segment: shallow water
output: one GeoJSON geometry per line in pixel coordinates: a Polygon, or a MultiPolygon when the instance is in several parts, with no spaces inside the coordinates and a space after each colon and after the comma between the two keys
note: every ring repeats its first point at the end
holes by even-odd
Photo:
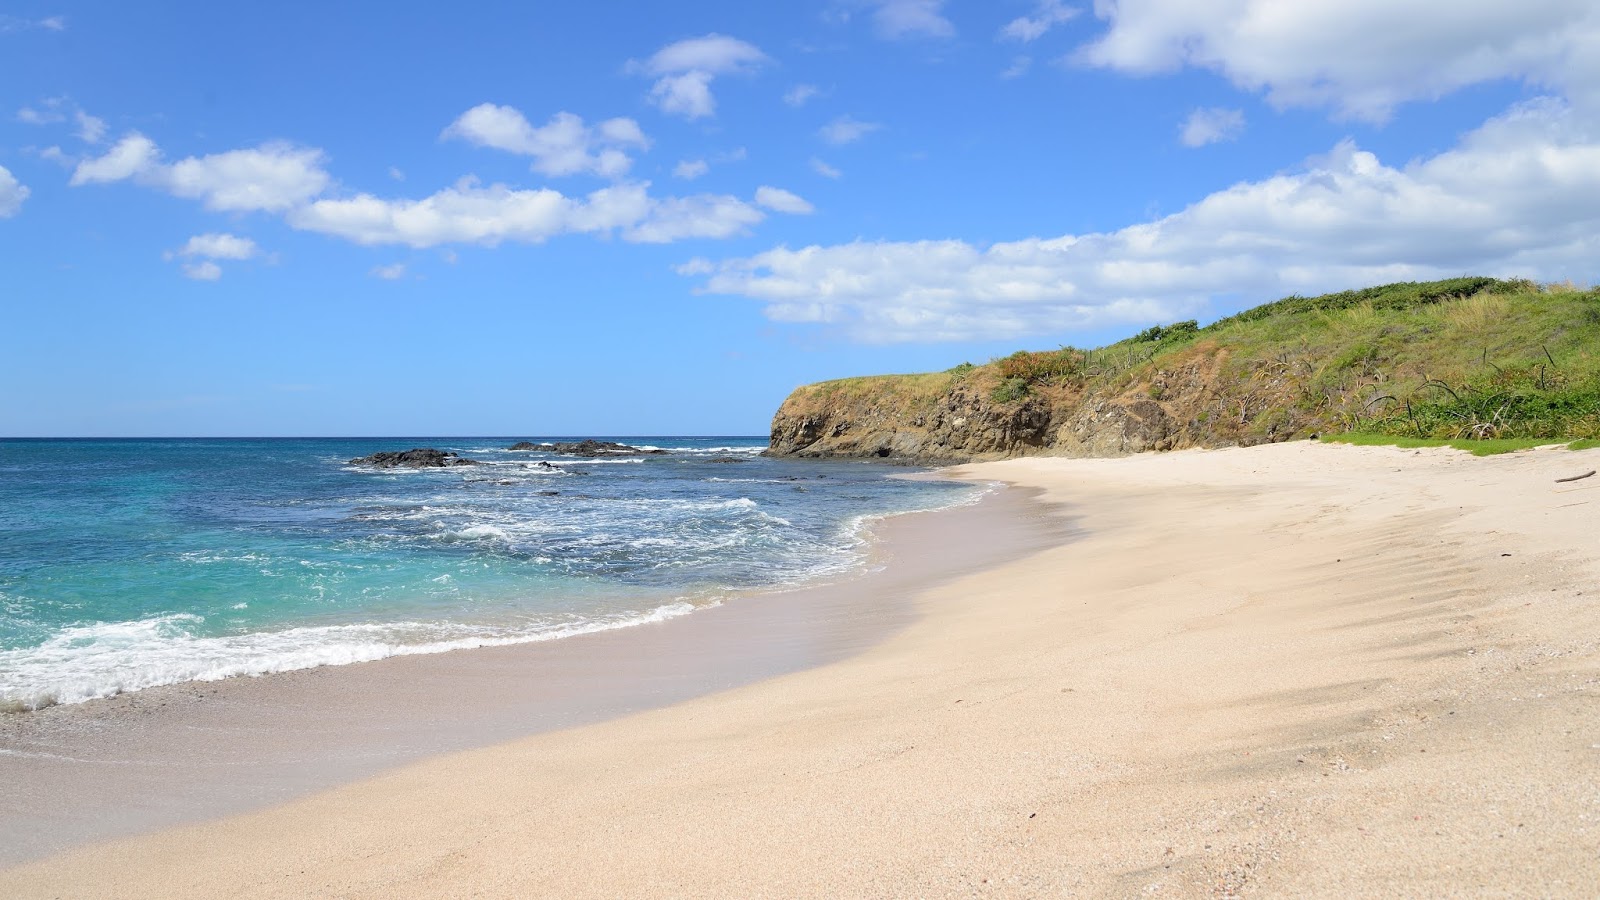
{"type": "Polygon", "coordinates": [[[514,438],[71,440],[0,440],[0,703],[15,708],[74,702],[155,686],[479,646],[547,640],[686,615],[735,591],[804,581],[851,570],[863,563],[862,524],[884,514],[968,503],[982,490],[971,485],[899,478],[907,471],[869,464],[765,459],[763,438],[618,438],[630,444],[666,448],[668,454],[591,460],[507,449],[514,438]],[[353,456],[430,445],[482,461],[482,465],[419,471],[377,470],[347,464],[353,456]]]}

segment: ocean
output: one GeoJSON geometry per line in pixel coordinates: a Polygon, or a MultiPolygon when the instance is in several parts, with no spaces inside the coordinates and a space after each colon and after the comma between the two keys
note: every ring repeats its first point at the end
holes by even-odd
{"type": "Polygon", "coordinates": [[[865,526],[879,516],[972,503],[983,487],[902,477],[915,470],[862,462],[767,459],[760,437],[621,437],[606,438],[666,453],[591,459],[543,451],[510,451],[513,442],[571,438],[168,439],[0,440],[0,710],[84,701],[160,685],[360,662],[398,655],[557,639],[691,614],[737,594],[844,575],[866,564],[865,526]],[[481,464],[419,471],[350,465],[353,457],[420,446],[454,451],[481,464]]]}

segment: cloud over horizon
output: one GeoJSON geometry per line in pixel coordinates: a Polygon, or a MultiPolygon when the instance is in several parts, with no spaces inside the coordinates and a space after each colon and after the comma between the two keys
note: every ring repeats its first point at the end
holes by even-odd
{"type": "Polygon", "coordinates": [[[1395,168],[1347,140],[1295,171],[1214,192],[1175,214],[1110,232],[1015,240],[980,246],[961,240],[865,241],[772,250],[714,263],[700,258],[679,269],[681,274],[703,277],[699,291],[756,299],[774,321],[829,325],[860,341],[885,342],[1002,338],[1111,324],[1148,324],[1194,314],[1218,296],[1270,297],[1373,283],[1483,272],[1554,277],[1565,267],[1580,267],[1600,254],[1600,141],[1568,104],[1548,99],[1522,104],[1473,131],[1448,151],[1395,168]]]}

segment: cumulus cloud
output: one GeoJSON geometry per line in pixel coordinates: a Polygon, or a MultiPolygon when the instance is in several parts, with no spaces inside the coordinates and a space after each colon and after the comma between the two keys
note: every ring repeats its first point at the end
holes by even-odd
{"type": "Polygon", "coordinates": [[[883,128],[880,123],[860,121],[845,114],[833,120],[819,130],[818,134],[825,141],[836,146],[852,143],[872,132],[883,128]]]}
{"type": "Polygon", "coordinates": [[[180,267],[184,276],[194,280],[215,281],[221,278],[222,270],[216,263],[207,260],[185,263],[180,267]]]}
{"type": "Polygon", "coordinates": [[[0,166],[0,218],[9,218],[19,213],[24,202],[30,194],[30,189],[20,183],[6,167],[0,166]]]}
{"type": "Polygon", "coordinates": [[[1193,148],[1235,139],[1246,125],[1242,110],[1212,107],[1193,110],[1180,128],[1180,139],[1184,146],[1193,148]]]}
{"type": "Polygon", "coordinates": [[[680,198],[668,198],[654,202],[647,217],[622,232],[624,239],[642,243],[666,243],[689,238],[726,238],[742,233],[765,217],[756,206],[731,196],[703,194],[680,198]]]}
{"type": "Polygon", "coordinates": [[[259,249],[253,240],[227,233],[208,233],[191,237],[184,246],[175,252],[176,256],[232,260],[246,260],[255,256],[259,249]]]}
{"type": "Polygon", "coordinates": [[[179,265],[184,276],[194,280],[215,281],[221,277],[223,270],[215,261],[220,260],[243,261],[257,256],[258,248],[253,240],[227,233],[208,233],[191,237],[179,250],[166,252],[163,257],[168,260],[177,259],[188,260],[179,265]]]}
{"type": "Polygon", "coordinates": [[[1000,38],[1028,43],[1042,36],[1055,26],[1069,21],[1079,14],[1079,10],[1065,5],[1059,0],[1037,0],[1033,14],[1016,18],[1003,27],[1000,32],[1000,38]]]}
{"type": "Polygon", "coordinates": [[[915,37],[936,38],[948,38],[955,34],[955,26],[942,14],[943,0],[874,0],[872,17],[875,29],[880,36],[891,39],[899,39],[915,37]]]}
{"type": "Polygon", "coordinates": [[[627,70],[656,78],[649,94],[651,101],[666,113],[692,120],[712,116],[715,112],[715,99],[710,90],[711,82],[719,75],[753,73],[771,61],[756,45],[731,37],[713,33],[701,37],[682,40],[665,46],[645,61],[630,61],[627,70]]]}
{"type": "Polygon", "coordinates": [[[593,174],[608,178],[618,178],[626,174],[633,161],[626,151],[630,149],[647,149],[650,143],[636,122],[627,118],[613,118],[589,128],[581,117],[567,112],[557,112],[544,126],[534,127],[520,111],[509,106],[484,103],[466,111],[444,130],[441,137],[461,139],[474,144],[532,157],[531,169],[552,177],[580,174],[593,174]]]}
{"type": "Polygon", "coordinates": [[[1433,4],[1371,0],[1299,0],[1291,5],[1273,0],[1101,0],[1094,5],[1096,15],[1110,23],[1106,33],[1079,53],[1080,61],[1132,73],[1153,73],[1191,66],[1217,71],[1244,89],[1262,90],[1275,106],[1327,106],[1344,116],[1382,122],[1403,102],[1437,98],[1465,86],[1504,79],[1522,80],[1553,88],[1590,107],[1600,106],[1600,6],[1589,0],[1459,0],[1443,10],[1433,4]]]}
{"type": "Polygon", "coordinates": [[[166,191],[177,196],[200,200],[208,210],[221,211],[258,211],[283,212],[321,194],[332,182],[324,168],[322,151],[279,142],[200,157],[189,157],[170,164],[164,163],[157,144],[140,134],[131,132],[100,157],[79,162],[69,182],[74,186],[130,180],[166,191]]]}
{"type": "Polygon", "coordinates": [[[1600,276],[1600,138],[1564,103],[1546,100],[1520,106],[1478,128],[1450,151],[1395,167],[1347,141],[1295,171],[1221,190],[1170,216],[1110,232],[1027,239],[979,246],[958,240],[906,242],[868,241],[793,249],[781,247],[753,256],[700,266],[703,292],[745,296],[764,303],[770,319],[825,324],[867,341],[925,341],[1014,337],[1108,324],[1147,324],[1202,312],[1218,297],[1257,302],[1295,292],[1308,293],[1390,281],[1444,277],[1476,272],[1544,278],[1600,276]]]}
{"type": "Polygon", "coordinates": [[[754,196],[754,202],[759,206],[779,212],[801,215],[813,213],[814,209],[812,204],[795,194],[786,190],[769,186],[760,186],[754,196]]]}
{"type": "Polygon", "coordinates": [[[709,163],[703,159],[695,159],[693,160],[683,160],[676,164],[673,171],[674,177],[684,180],[692,180],[702,176],[709,171],[709,163]]]}
{"type": "Polygon", "coordinates": [[[494,246],[504,242],[537,243],[567,233],[615,234],[630,242],[662,243],[691,238],[722,238],[741,233],[766,217],[758,204],[728,195],[697,194],[685,197],[651,197],[648,183],[621,183],[576,198],[551,189],[516,189],[503,184],[481,185],[470,177],[422,199],[383,199],[367,193],[347,198],[324,198],[291,211],[286,218],[294,228],[340,237],[363,245],[404,245],[420,249],[450,244],[494,246]]]}

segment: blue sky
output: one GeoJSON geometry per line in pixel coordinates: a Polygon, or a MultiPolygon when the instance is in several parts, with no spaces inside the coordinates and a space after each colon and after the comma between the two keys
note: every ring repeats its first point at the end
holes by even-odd
{"type": "Polygon", "coordinates": [[[9,3],[0,25],[0,435],[134,435],[759,433],[793,385],[845,375],[938,369],[1028,348],[1099,344],[1156,322],[1214,317],[1287,294],[1472,273],[1594,282],[1600,271],[1600,13],[1590,1],[1242,0],[847,0],[775,4],[736,2],[433,5],[9,3]]]}

